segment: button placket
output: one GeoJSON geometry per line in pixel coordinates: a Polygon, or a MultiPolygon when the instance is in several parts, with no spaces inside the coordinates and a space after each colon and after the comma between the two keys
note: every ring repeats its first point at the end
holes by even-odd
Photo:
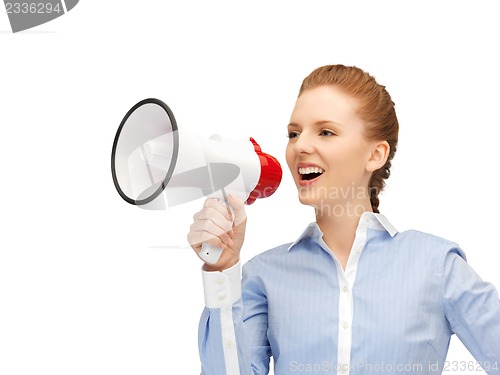
{"type": "Polygon", "coordinates": [[[359,259],[366,243],[367,229],[370,223],[370,217],[367,215],[361,219],[357,229],[354,241],[345,271],[338,268],[339,292],[339,310],[338,333],[338,340],[339,344],[337,358],[339,366],[336,374],[340,375],[349,373],[349,365],[351,358],[352,332],[353,310],[353,287],[355,280],[359,259]]]}
{"type": "Polygon", "coordinates": [[[350,360],[350,356],[352,336],[351,328],[352,314],[352,289],[347,275],[352,267],[351,262],[349,262],[346,268],[346,274],[343,270],[339,269],[338,273],[339,289],[339,310],[338,333],[338,340],[339,344],[338,351],[338,361],[339,365],[338,373],[345,373],[341,371],[346,369],[350,360]]]}

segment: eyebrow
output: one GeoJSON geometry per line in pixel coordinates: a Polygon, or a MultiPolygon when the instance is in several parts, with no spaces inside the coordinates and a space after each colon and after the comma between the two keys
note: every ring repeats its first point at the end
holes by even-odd
{"type": "MultiPolygon", "coordinates": [[[[312,125],[314,126],[318,126],[331,125],[338,126],[342,128],[345,127],[341,124],[333,121],[325,120],[319,120],[321,121],[317,121],[312,125]]],[[[301,126],[300,125],[292,122],[293,123],[288,124],[288,127],[293,127],[297,128],[301,126]]]]}

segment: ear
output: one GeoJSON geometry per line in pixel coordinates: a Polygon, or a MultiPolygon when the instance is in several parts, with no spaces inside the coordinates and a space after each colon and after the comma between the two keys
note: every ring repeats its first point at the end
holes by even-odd
{"type": "Polygon", "coordinates": [[[388,158],[390,150],[390,147],[387,141],[380,141],[373,144],[373,147],[371,149],[371,153],[366,165],[366,170],[369,172],[373,172],[383,167],[385,164],[388,158]]]}

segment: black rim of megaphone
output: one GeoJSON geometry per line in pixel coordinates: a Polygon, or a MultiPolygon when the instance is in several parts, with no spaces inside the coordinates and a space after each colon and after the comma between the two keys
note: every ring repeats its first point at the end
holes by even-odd
{"type": "Polygon", "coordinates": [[[169,181],[172,176],[176,163],[178,155],[178,135],[177,131],[178,129],[176,121],[172,111],[163,101],[153,98],[149,98],[141,101],[134,105],[127,113],[121,122],[116,134],[115,137],[112,150],[111,163],[112,175],[114,184],[118,192],[123,199],[129,203],[135,205],[143,205],[152,201],[161,194],[168,184],[169,181]],[[163,108],[169,117],[172,126],[172,130],[174,138],[172,156],[171,162],[165,178],[159,188],[151,195],[145,199],[137,200],[132,199],[125,194],[120,187],[117,179],[115,167],[115,161],[116,149],[119,137],[124,126],[131,114],[140,107],[146,104],[150,104],[150,103],[159,105],[163,108]]]}

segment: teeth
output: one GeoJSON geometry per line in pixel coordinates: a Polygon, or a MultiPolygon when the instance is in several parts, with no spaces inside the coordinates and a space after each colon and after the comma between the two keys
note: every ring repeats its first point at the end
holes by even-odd
{"type": "Polygon", "coordinates": [[[319,173],[324,173],[324,171],[322,168],[316,167],[307,167],[303,168],[299,168],[299,174],[304,175],[302,174],[319,173]]]}

